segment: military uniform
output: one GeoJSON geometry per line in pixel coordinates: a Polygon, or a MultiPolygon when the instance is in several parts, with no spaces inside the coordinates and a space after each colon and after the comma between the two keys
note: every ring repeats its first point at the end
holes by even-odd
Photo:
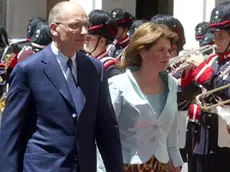
{"type": "Polygon", "coordinates": [[[116,9],[111,10],[110,15],[111,13],[112,18],[116,21],[118,28],[121,32],[117,33],[116,38],[116,39],[111,46],[107,49],[110,56],[119,60],[120,60],[125,50],[129,43],[130,39],[128,35],[128,31],[133,23],[133,22],[135,19],[135,17],[130,13],[124,9],[118,8],[114,8],[116,9]]]}
{"type": "Polygon", "coordinates": [[[104,50],[104,51],[100,53],[96,56],[94,57],[101,61],[104,65],[107,78],[109,78],[119,74],[120,72],[120,71],[117,66],[117,64],[116,66],[117,60],[109,56],[106,50],[104,50]]]}
{"type": "Polygon", "coordinates": [[[121,40],[116,42],[116,44],[113,44],[108,51],[109,56],[111,56],[112,57],[120,60],[121,57],[129,43],[130,39],[127,35],[125,38],[121,40]]]}
{"type": "MultiPolygon", "coordinates": [[[[193,138],[195,141],[193,152],[197,157],[197,171],[207,172],[211,170],[215,172],[217,170],[222,171],[229,171],[229,169],[223,169],[228,167],[228,163],[225,163],[226,159],[230,159],[230,148],[220,148],[217,142],[218,140],[218,114],[202,111],[200,110],[195,112],[194,111],[195,119],[199,120],[199,126],[196,125],[196,129],[193,134],[194,136],[193,138]],[[196,130],[199,133],[195,133],[196,130]]],[[[181,79],[185,86],[186,84],[191,85],[195,84],[194,81],[200,84],[208,90],[211,90],[230,83],[230,77],[227,73],[223,78],[219,76],[229,67],[230,63],[230,52],[226,52],[219,55],[213,55],[205,62],[201,64],[195,69],[191,71],[187,78],[181,79]]],[[[210,104],[215,103],[218,97],[219,97],[223,100],[229,99],[230,95],[230,89],[226,89],[226,90],[218,92],[215,95],[216,97],[211,96],[205,99],[205,102],[210,104]]],[[[190,93],[194,91],[190,90],[190,93]]]]}
{"type": "Polygon", "coordinates": [[[5,64],[0,63],[0,125],[1,123],[1,118],[2,112],[5,106],[6,97],[7,79],[6,68],[5,64]]]}

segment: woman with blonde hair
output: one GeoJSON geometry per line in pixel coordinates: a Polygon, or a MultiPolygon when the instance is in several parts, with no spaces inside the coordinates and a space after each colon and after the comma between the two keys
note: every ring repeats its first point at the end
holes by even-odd
{"type": "Polygon", "coordinates": [[[177,35],[170,30],[165,26],[147,22],[139,27],[134,34],[132,39],[125,52],[125,57],[119,66],[126,71],[122,74],[109,79],[109,84],[112,101],[115,110],[119,125],[122,148],[124,167],[124,172],[140,172],[144,171],[153,172],[163,172],[180,171],[180,168],[183,164],[180,154],[177,142],[177,112],[177,83],[173,77],[166,72],[167,67],[170,56],[171,47],[177,39],[177,35]]]}

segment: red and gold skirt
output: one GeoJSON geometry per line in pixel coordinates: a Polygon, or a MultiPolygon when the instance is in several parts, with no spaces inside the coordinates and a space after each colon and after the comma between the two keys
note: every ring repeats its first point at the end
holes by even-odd
{"type": "Polygon", "coordinates": [[[159,162],[153,155],[146,163],[142,164],[124,164],[124,172],[172,172],[171,168],[169,163],[166,164],[159,162]]]}

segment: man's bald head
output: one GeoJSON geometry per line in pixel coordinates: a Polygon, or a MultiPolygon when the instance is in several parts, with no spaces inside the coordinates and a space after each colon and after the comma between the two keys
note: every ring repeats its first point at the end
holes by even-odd
{"type": "Polygon", "coordinates": [[[79,15],[87,15],[85,11],[81,6],[81,5],[76,2],[66,1],[62,1],[64,2],[57,3],[51,10],[49,14],[49,24],[54,23],[52,22],[57,22],[64,21],[68,15],[72,13],[76,13],[76,16],[79,12],[79,15]]]}

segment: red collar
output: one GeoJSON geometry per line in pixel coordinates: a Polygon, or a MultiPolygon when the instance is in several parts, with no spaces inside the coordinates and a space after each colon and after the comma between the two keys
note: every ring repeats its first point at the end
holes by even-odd
{"type": "Polygon", "coordinates": [[[120,40],[119,40],[117,44],[121,44],[119,45],[123,44],[128,43],[130,40],[129,36],[126,36],[126,37],[120,40]]]}
{"type": "Polygon", "coordinates": [[[230,60],[230,51],[226,52],[219,54],[220,58],[222,61],[226,61],[230,60]]]}
{"type": "Polygon", "coordinates": [[[30,38],[26,38],[26,41],[29,42],[32,40],[30,38]]]}
{"type": "Polygon", "coordinates": [[[104,57],[108,57],[109,56],[107,51],[105,50],[103,51],[93,58],[95,58],[99,60],[103,58],[104,57]]]}

